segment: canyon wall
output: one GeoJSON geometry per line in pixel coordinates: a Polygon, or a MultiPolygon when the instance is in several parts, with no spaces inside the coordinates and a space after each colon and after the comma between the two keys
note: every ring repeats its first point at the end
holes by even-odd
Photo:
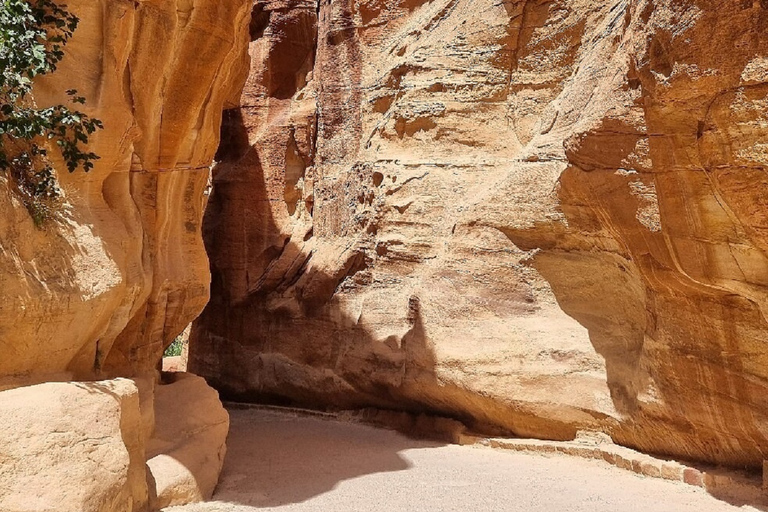
{"type": "Polygon", "coordinates": [[[80,110],[103,121],[104,129],[93,135],[87,148],[100,156],[91,172],[67,173],[61,161],[54,159],[63,196],[38,228],[6,176],[0,175],[0,348],[0,382],[82,379],[136,375],[156,370],[164,347],[196,317],[208,301],[210,274],[200,231],[210,167],[217,147],[222,108],[235,106],[248,70],[246,51],[250,6],[247,1],[181,0],[175,1],[69,0],[68,8],[82,20],[57,71],[36,83],[35,102],[41,107],[67,102],[67,89],[76,89],[88,102],[80,110]]]}
{"type": "Polygon", "coordinates": [[[158,379],[163,350],[198,315],[209,299],[210,271],[201,233],[211,166],[219,141],[222,110],[235,106],[248,72],[247,46],[251,4],[246,0],[67,0],[68,7],[81,21],[56,72],[35,81],[34,100],[39,108],[68,102],[67,90],[74,89],[88,101],[77,109],[103,122],[104,128],[93,135],[84,150],[100,155],[92,171],[68,173],[60,155],[49,153],[62,192],[45,217],[32,207],[7,173],[0,174],[0,422],[5,429],[0,435],[0,509],[9,512],[143,512],[211,497],[223,462],[229,418],[216,393],[202,379],[187,375],[158,379]]]}
{"type": "Polygon", "coordinates": [[[462,419],[478,430],[569,440],[580,430],[604,431],[620,444],[681,458],[754,467],[768,456],[768,174],[768,4],[763,0],[257,0],[250,27],[251,71],[239,107],[226,112],[204,233],[212,267],[212,298],[192,332],[190,367],[233,398],[334,408],[371,406],[446,414],[462,419]]]}

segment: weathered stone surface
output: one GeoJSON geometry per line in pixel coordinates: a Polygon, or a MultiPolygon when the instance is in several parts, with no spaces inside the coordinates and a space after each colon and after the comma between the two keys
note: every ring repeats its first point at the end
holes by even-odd
{"type": "Polygon", "coordinates": [[[247,72],[247,28],[250,5],[247,0],[176,0],[172,1],[70,0],[66,4],[82,21],[57,72],[36,83],[35,98],[39,106],[66,102],[66,89],[76,88],[87,100],[84,112],[103,121],[105,129],[96,133],[87,149],[101,156],[92,172],[58,173],[64,196],[53,217],[38,229],[4,175],[0,179],[0,378],[5,382],[78,379],[136,375],[157,368],[163,348],[200,312],[208,299],[209,270],[200,232],[210,165],[217,147],[222,107],[234,105],[247,72]]]}
{"type": "Polygon", "coordinates": [[[212,495],[221,471],[226,450],[226,440],[229,428],[229,416],[219,400],[218,393],[207,385],[204,379],[190,374],[176,373],[169,376],[174,382],[156,387],[155,411],[157,416],[155,432],[147,447],[148,468],[150,475],[150,501],[153,510],[210,499],[212,495]]]}
{"type": "Polygon", "coordinates": [[[437,412],[526,436],[571,440],[578,430],[604,431],[619,443],[642,450],[719,463],[759,467],[768,452],[767,288],[766,155],[768,84],[768,8],[763,1],[697,0],[533,0],[333,1],[256,1],[251,29],[251,73],[239,109],[228,111],[205,231],[213,270],[212,299],[192,334],[190,366],[231,396],[327,407],[371,406],[437,412]]]}
{"type": "Polygon", "coordinates": [[[144,454],[145,440],[142,436],[139,391],[130,379],[87,383],[51,383],[0,392],[0,510],[7,512],[140,512],[146,510],[148,499],[144,454]]]}
{"type": "MultiPolygon", "coordinates": [[[[140,393],[122,396],[123,384],[54,384],[0,393],[0,511],[145,512],[148,502],[145,449],[157,423],[157,435],[164,436],[169,421],[190,427],[197,418],[193,409],[168,408],[162,398],[155,415],[154,393],[162,352],[207,303],[210,273],[200,231],[210,168],[218,143],[222,108],[234,106],[248,70],[247,39],[251,3],[247,0],[174,0],[170,1],[68,0],[68,7],[81,21],[56,72],[35,83],[35,100],[40,107],[67,102],[66,90],[75,88],[88,101],[82,110],[105,124],[84,149],[100,155],[92,172],[69,174],[52,153],[63,195],[51,218],[38,228],[4,173],[0,180],[0,390],[41,382],[134,377],[140,393]]],[[[179,433],[179,443],[194,438],[201,456],[222,455],[226,424],[208,437],[179,433]]],[[[210,494],[222,465],[214,456],[204,471],[193,465],[185,470],[201,478],[198,496],[210,494]]],[[[198,378],[193,389],[215,419],[222,412],[214,391],[203,392],[198,378]]],[[[168,457],[176,457],[179,446],[172,445],[168,457]]],[[[155,440],[153,456],[161,454],[155,440]]]]}
{"type": "Polygon", "coordinates": [[[217,394],[201,377],[179,373],[167,376],[173,383],[147,388],[147,381],[121,379],[93,382],[48,383],[0,392],[0,511],[9,512],[139,512],[210,499],[222,468],[229,423],[228,414],[222,406],[217,394]]]}

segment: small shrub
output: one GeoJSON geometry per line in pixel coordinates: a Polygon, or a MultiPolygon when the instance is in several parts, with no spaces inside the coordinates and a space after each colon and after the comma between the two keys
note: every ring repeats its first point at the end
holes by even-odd
{"type": "Polygon", "coordinates": [[[179,335],[165,351],[163,357],[173,357],[180,356],[182,352],[183,342],[182,335],[179,335]]]}

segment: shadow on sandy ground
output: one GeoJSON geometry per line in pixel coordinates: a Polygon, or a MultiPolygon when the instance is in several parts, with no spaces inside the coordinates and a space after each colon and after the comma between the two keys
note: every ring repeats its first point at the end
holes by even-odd
{"type": "Polygon", "coordinates": [[[232,425],[226,462],[220,485],[212,501],[166,510],[177,512],[255,512],[263,509],[302,512],[476,512],[484,511],[541,512],[756,512],[751,506],[736,507],[720,501],[699,488],[655,478],[646,478],[599,461],[559,455],[545,456],[494,449],[410,440],[392,431],[325,418],[307,417],[260,409],[231,409],[232,425]]]}
{"type": "Polygon", "coordinates": [[[374,436],[370,435],[370,429],[355,424],[298,417],[275,412],[257,411],[236,411],[231,417],[231,429],[228,441],[228,452],[220,484],[215,495],[214,500],[256,507],[275,507],[293,503],[300,503],[334,489],[340,482],[357,477],[376,473],[404,471],[410,469],[412,465],[398,453],[410,449],[442,446],[437,442],[408,439],[392,431],[381,431],[374,436]]]}

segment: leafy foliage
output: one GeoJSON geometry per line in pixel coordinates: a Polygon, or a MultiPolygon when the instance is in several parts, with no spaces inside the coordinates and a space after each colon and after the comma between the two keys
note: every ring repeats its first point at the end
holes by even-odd
{"type": "MultiPolygon", "coordinates": [[[[48,158],[48,152],[54,143],[59,149],[70,173],[81,167],[87,172],[93,168],[93,161],[99,158],[96,154],[81,150],[81,144],[87,144],[90,134],[103,127],[102,122],[63,105],[38,109],[31,96],[33,80],[38,76],[53,72],[64,56],[63,49],[78,26],[80,19],[52,0],[0,0],[0,170],[10,173],[22,193],[34,204],[38,198],[56,198],[60,192],[56,183],[54,170],[48,158]]],[[[86,100],[74,90],[67,90],[71,105],[84,104],[86,100]]]]}
{"type": "Polygon", "coordinates": [[[173,357],[180,356],[182,352],[183,346],[184,341],[183,334],[180,334],[171,344],[165,351],[163,357],[173,357]]]}

